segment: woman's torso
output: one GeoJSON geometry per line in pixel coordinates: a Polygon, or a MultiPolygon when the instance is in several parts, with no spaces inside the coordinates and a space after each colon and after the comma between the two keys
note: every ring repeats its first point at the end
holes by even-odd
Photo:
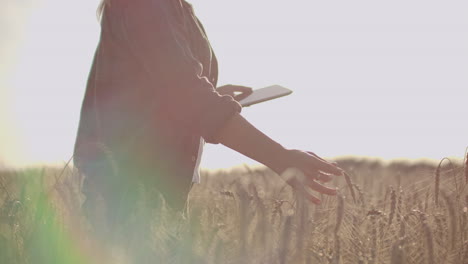
{"type": "MultiPolygon", "coordinates": [[[[120,31],[121,27],[119,19],[120,12],[119,5],[112,5],[104,10],[101,25],[101,34],[88,79],[86,92],[82,107],[80,122],[75,148],[75,164],[79,167],[85,167],[87,163],[103,160],[108,160],[108,155],[112,155],[112,159],[116,161],[120,169],[137,168],[145,173],[151,173],[157,170],[165,174],[176,174],[171,176],[177,186],[190,183],[194,165],[191,161],[198,151],[200,135],[194,135],[167,119],[164,110],[164,97],[156,98],[148,92],[160,88],[148,75],[141,64],[132,54],[120,31]]],[[[191,52],[203,66],[203,73],[215,86],[217,81],[217,62],[202,26],[194,14],[191,6],[183,0],[179,6],[179,0],[161,0],[167,3],[173,30],[182,35],[184,40],[188,42],[191,52]]]]}

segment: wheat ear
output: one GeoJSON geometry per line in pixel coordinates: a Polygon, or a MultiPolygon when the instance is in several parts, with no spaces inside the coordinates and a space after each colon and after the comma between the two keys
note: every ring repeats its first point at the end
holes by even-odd
{"type": "Polygon", "coordinates": [[[389,218],[389,223],[388,225],[390,226],[395,213],[397,199],[395,190],[391,186],[391,202],[389,218]]]}
{"type": "Polygon", "coordinates": [[[347,183],[349,189],[352,197],[353,198],[353,202],[356,203],[356,199],[352,181],[348,173],[344,173],[345,179],[347,183]]]}

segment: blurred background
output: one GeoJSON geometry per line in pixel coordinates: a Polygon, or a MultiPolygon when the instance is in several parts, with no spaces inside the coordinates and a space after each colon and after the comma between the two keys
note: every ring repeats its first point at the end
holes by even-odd
{"type": "MultiPolygon", "coordinates": [[[[220,62],[220,84],[238,84],[259,88],[273,84],[280,84],[294,91],[290,96],[243,109],[244,116],[265,133],[287,147],[314,151],[321,156],[330,157],[349,155],[380,157],[387,159],[398,158],[428,158],[439,159],[446,156],[461,156],[468,145],[468,15],[468,1],[338,1],[292,0],[288,1],[244,0],[193,0],[194,9],[203,23],[220,62]]],[[[7,166],[23,166],[41,163],[63,163],[71,157],[86,82],[99,36],[100,27],[96,17],[97,0],[1,0],[0,21],[0,163],[7,166]]],[[[202,162],[202,167],[219,168],[255,162],[220,145],[207,145],[202,162]]]]}

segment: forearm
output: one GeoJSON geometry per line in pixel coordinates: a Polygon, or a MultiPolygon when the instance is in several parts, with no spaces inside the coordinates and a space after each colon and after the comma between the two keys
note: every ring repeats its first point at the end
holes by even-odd
{"type": "Polygon", "coordinates": [[[220,143],[236,151],[261,163],[278,173],[280,173],[284,170],[283,166],[287,150],[282,146],[261,132],[239,114],[235,114],[223,127],[218,133],[217,138],[220,143]]]}

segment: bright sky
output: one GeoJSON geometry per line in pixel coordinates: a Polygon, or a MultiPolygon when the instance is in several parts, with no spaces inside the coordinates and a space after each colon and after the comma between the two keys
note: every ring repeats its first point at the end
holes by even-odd
{"type": "MultiPolygon", "coordinates": [[[[193,0],[195,10],[205,26],[220,63],[220,84],[239,84],[259,88],[273,84],[280,84],[295,91],[291,96],[243,109],[244,116],[264,132],[287,147],[311,150],[322,156],[359,155],[388,158],[441,158],[445,156],[461,156],[468,145],[468,1],[455,1],[340,1],[292,0],[287,1],[245,0],[193,0]]],[[[74,1],[70,0],[6,0],[0,11],[0,33],[4,36],[0,44],[0,160],[7,164],[23,165],[28,163],[66,161],[71,156],[85,84],[98,38],[99,28],[95,15],[97,0],[74,1]]],[[[201,166],[212,168],[225,167],[254,162],[219,145],[207,145],[201,166]]]]}

